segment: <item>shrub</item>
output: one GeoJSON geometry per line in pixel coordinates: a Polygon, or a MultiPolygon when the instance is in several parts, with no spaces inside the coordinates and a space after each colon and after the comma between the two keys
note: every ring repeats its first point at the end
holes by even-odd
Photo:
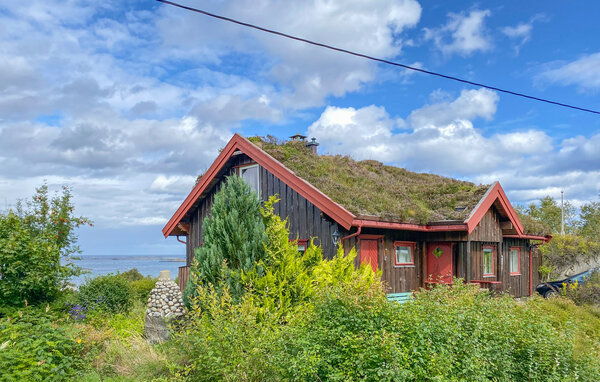
{"type": "Polygon", "coordinates": [[[118,276],[130,282],[137,281],[141,280],[145,278],[138,270],[137,268],[133,268],[129,270],[122,273],[119,273],[118,276]]]}
{"type": "Polygon", "coordinates": [[[159,278],[153,278],[149,276],[144,276],[135,268],[133,268],[123,273],[119,273],[118,276],[124,279],[129,282],[134,290],[137,297],[140,301],[146,302],[149,297],[150,292],[154,287],[159,278]]]}
{"type": "Polygon", "coordinates": [[[220,192],[216,192],[210,216],[205,219],[203,223],[204,245],[196,249],[193,263],[190,272],[190,279],[184,293],[184,298],[187,304],[194,294],[197,286],[211,284],[219,286],[223,280],[228,286],[235,300],[244,293],[240,280],[242,274],[251,270],[265,255],[264,244],[266,240],[266,236],[264,224],[260,215],[260,202],[256,194],[245,182],[241,177],[235,175],[228,177],[220,192]]]}
{"type": "Polygon", "coordinates": [[[563,284],[563,287],[560,292],[565,297],[571,300],[578,305],[593,305],[600,306],[600,272],[596,271],[591,274],[589,279],[582,283],[576,282],[572,284],[563,284]]]}
{"type": "Polygon", "coordinates": [[[594,240],[580,236],[568,235],[557,235],[548,243],[539,248],[543,256],[543,261],[547,274],[545,274],[547,280],[571,270],[578,265],[587,264],[600,258],[600,243],[594,240]]]}
{"type": "Polygon", "coordinates": [[[30,308],[26,308],[13,316],[0,319],[0,366],[1,374],[0,379],[4,381],[49,380],[63,381],[85,367],[82,350],[84,346],[79,330],[71,325],[66,325],[50,313],[30,308]]]}
{"type": "Polygon", "coordinates": [[[26,206],[19,202],[15,211],[10,211],[6,214],[0,214],[0,305],[24,306],[25,300],[32,304],[52,301],[66,285],[70,277],[81,273],[81,269],[73,265],[70,258],[79,252],[74,231],[76,227],[85,224],[92,225],[87,218],[74,216],[70,189],[64,186],[62,194],[51,198],[48,194],[48,187],[44,185],[36,190],[36,194],[26,206]],[[61,259],[66,261],[61,265],[61,259]]]}
{"type": "Polygon", "coordinates": [[[88,311],[92,309],[96,309],[113,313],[120,312],[127,312],[131,308],[136,297],[136,292],[130,283],[123,278],[116,275],[110,275],[99,276],[95,278],[89,279],[79,288],[79,300],[82,305],[86,307],[88,311]]]}

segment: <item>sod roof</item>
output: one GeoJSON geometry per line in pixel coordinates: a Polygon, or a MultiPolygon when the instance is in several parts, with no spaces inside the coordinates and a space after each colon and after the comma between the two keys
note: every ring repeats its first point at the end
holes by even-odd
{"type": "Polygon", "coordinates": [[[267,140],[252,136],[249,140],[324,193],[336,202],[357,216],[370,216],[378,218],[421,224],[445,221],[464,221],[488,189],[490,185],[481,185],[432,174],[412,172],[402,168],[383,164],[374,160],[357,161],[348,156],[332,155],[315,155],[302,142],[290,141],[280,143],[272,139],[267,140]]]}

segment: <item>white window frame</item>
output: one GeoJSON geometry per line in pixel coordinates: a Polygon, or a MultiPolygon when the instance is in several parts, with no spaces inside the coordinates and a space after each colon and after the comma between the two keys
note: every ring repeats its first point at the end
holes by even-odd
{"type": "Polygon", "coordinates": [[[520,256],[520,247],[510,247],[509,250],[509,271],[511,276],[516,276],[521,275],[520,266],[521,261],[520,256]],[[515,272],[512,271],[513,259],[513,252],[514,250],[517,254],[517,271],[515,272]]]}
{"type": "Polygon", "coordinates": [[[245,181],[246,181],[243,176],[242,173],[242,169],[246,169],[254,167],[258,168],[257,169],[257,188],[255,191],[252,187],[248,182],[246,182],[251,188],[252,190],[256,192],[259,199],[261,199],[261,190],[260,167],[259,165],[255,163],[255,164],[242,165],[237,168],[238,175],[245,181]]]}

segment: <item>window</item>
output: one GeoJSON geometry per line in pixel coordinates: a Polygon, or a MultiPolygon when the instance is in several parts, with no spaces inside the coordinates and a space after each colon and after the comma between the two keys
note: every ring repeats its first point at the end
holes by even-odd
{"type": "Polygon", "coordinates": [[[520,275],[520,247],[510,247],[509,254],[509,262],[510,274],[513,275],[520,275]]]}
{"type": "Polygon", "coordinates": [[[486,277],[495,276],[494,267],[494,257],[495,248],[492,246],[484,246],[483,249],[483,276],[486,277]]]}
{"type": "Polygon", "coordinates": [[[239,168],[239,174],[250,187],[254,191],[255,191],[260,199],[260,170],[259,165],[255,164],[253,165],[243,166],[239,168]]]}
{"type": "Polygon", "coordinates": [[[415,242],[394,242],[395,252],[395,256],[394,260],[395,262],[395,266],[414,266],[414,254],[415,242]]]}
{"type": "Polygon", "coordinates": [[[308,240],[304,239],[298,239],[297,242],[297,247],[298,251],[300,254],[304,254],[308,246],[308,240]]]}

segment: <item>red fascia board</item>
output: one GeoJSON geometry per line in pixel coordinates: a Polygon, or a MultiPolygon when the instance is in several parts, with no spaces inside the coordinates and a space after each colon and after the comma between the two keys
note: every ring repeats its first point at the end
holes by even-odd
{"type": "Polygon", "coordinates": [[[173,232],[177,225],[186,214],[196,201],[206,189],[212,180],[231,156],[236,149],[236,141],[235,136],[232,138],[221,152],[216,159],[189,194],[162,230],[164,236],[167,237],[173,234],[173,232]]]}
{"type": "Polygon", "coordinates": [[[316,206],[346,229],[350,229],[355,216],[310,184],[296,175],[282,164],[240,135],[236,133],[228,143],[198,183],[162,230],[164,237],[171,236],[177,225],[192,207],[196,201],[206,189],[217,174],[236,150],[240,150],[251,158],[316,206]]]}
{"type": "Polygon", "coordinates": [[[483,200],[478,204],[477,208],[471,216],[467,219],[466,223],[468,227],[468,233],[471,233],[479,223],[485,214],[491,207],[496,200],[499,200],[503,208],[506,212],[510,220],[515,227],[520,236],[523,232],[523,227],[514,209],[510,203],[499,182],[496,182],[490,191],[485,195],[483,200]]]}
{"type": "Polygon", "coordinates": [[[250,157],[313,204],[347,230],[351,228],[355,216],[350,212],[332,200],[322,192],[306,181],[295,174],[281,163],[240,135],[236,134],[239,139],[239,146],[242,152],[250,157]]]}
{"type": "Polygon", "coordinates": [[[355,219],[352,223],[353,226],[357,226],[365,228],[375,228],[399,230],[428,232],[445,231],[467,231],[467,224],[441,225],[422,225],[407,223],[399,223],[380,221],[355,219]]]}
{"type": "Polygon", "coordinates": [[[552,236],[541,236],[533,235],[523,234],[521,235],[503,235],[504,238],[516,238],[534,240],[538,240],[543,241],[547,243],[548,242],[552,239],[552,236]]]}

